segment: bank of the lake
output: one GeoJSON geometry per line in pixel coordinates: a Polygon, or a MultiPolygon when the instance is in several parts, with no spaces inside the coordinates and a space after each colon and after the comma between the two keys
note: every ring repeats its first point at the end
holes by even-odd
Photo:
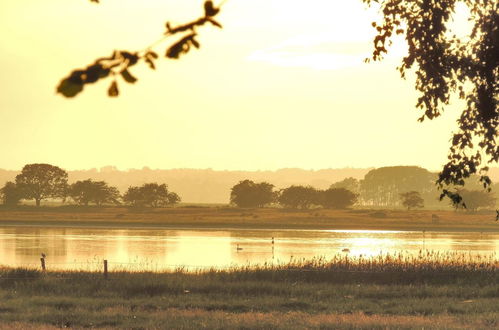
{"type": "Polygon", "coordinates": [[[243,209],[224,207],[183,207],[146,210],[138,210],[116,207],[105,208],[65,206],[61,207],[22,207],[14,209],[0,208],[0,226],[35,226],[125,228],[162,228],[231,229],[312,229],[365,230],[448,231],[499,232],[499,222],[495,222],[495,212],[472,213],[468,212],[421,210],[416,211],[396,210],[371,210],[367,209],[337,210],[314,209],[310,210],[294,210],[273,208],[259,209],[243,209]]]}
{"type": "Polygon", "coordinates": [[[161,329],[165,328],[206,329],[311,329],[315,328],[376,329],[450,329],[471,328],[476,329],[497,328],[499,324],[499,274],[496,261],[478,262],[469,264],[441,257],[437,260],[376,259],[364,262],[345,262],[342,258],[330,263],[320,262],[282,266],[277,268],[239,269],[193,273],[179,271],[167,273],[112,272],[106,280],[101,273],[77,272],[44,272],[22,269],[0,269],[0,322],[3,328],[112,328],[161,329]]]}

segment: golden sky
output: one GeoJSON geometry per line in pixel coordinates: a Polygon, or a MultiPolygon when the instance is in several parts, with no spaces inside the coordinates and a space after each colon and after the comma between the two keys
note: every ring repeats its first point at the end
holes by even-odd
{"type": "MultiPolygon", "coordinates": [[[[179,61],[161,59],[156,73],[143,66],[132,70],[139,80],[134,86],[120,85],[122,94],[116,100],[106,97],[108,81],[85,87],[85,92],[74,99],[66,99],[54,93],[58,82],[72,70],[90,64],[98,57],[110,55],[114,49],[140,50],[161,36],[166,20],[179,24],[202,15],[202,0],[102,0],[99,6],[84,0],[1,0],[0,5],[0,73],[0,110],[1,168],[19,169],[26,163],[47,162],[70,170],[115,165],[121,169],[149,167],[154,168],[199,168],[257,170],[297,167],[309,169],[352,167],[376,167],[388,165],[417,165],[436,170],[444,163],[459,107],[453,106],[440,118],[432,122],[417,123],[420,112],[415,109],[416,97],[411,79],[401,80],[396,68],[404,49],[402,42],[396,45],[392,55],[381,63],[364,64],[363,59],[370,54],[373,33],[371,23],[377,12],[366,10],[361,1],[319,0],[228,0],[219,17],[223,30],[207,27],[200,30],[201,49],[193,51],[179,61]]],[[[156,48],[162,54],[166,45],[156,48]]]]}

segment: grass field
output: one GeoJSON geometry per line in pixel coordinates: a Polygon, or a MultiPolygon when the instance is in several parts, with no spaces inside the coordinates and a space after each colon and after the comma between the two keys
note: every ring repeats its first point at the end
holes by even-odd
{"type": "Polygon", "coordinates": [[[355,209],[351,210],[325,210],[321,209],[307,210],[294,210],[270,208],[264,209],[243,209],[224,207],[183,207],[148,210],[133,210],[125,208],[105,208],[64,206],[62,207],[21,207],[17,209],[0,208],[0,226],[16,225],[45,226],[83,226],[106,227],[164,227],[187,228],[252,228],[287,229],[376,229],[399,230],[466,231],[499,231],[499,222],[495,222],[495,212],[484,212],[476,214],[467,212],[441,211],[423,210],[419,211],[355,209]]]}
{"type": "Polygon", "coordinates": [[[160,329],[166,328],[185,329],[320,329],[329,328],[352,329],[491,329],[499,327],[499,262],[493,259],[467,260],[463,255],[447,254],[443,255],[424,255],[404,258],[395,256],[369,259],[356,259],[340,257],[328,261],[319,259],[308,262],[298,262],[277,267],[241,268],[226,271],[186,272],[179,270],[169,273],[112,272],[106,280],[101,273],[77,272],[43,272],[26,269],[0,269],[0,328],[11,329],[97,328],[160,329]]]}

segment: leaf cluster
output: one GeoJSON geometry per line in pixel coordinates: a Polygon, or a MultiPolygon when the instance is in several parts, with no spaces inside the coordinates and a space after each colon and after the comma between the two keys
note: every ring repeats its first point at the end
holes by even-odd
{"type": "MultiPolygon", "coordinates": [[[[441,115],[454,94],[467,103],[458,120],[458,130],[452,138],[447,164],[443,168],[437,181],[441,187],[451,184],[463,185],[466,178],[475,173],[481,173],[481,181],[486,188],[490,185],[490,180],[485,174],[488,168],[484,164],[499,161],[499,149],[496,142],[499,117],[498,105],[499,101],[499,5],[498,1],[482,0],[422,0],[418,1],[398,0],[362,0],[369,5],[379,3],[382,16],[381,22],[372,22],[377,34],[373,41],[372,60],[381,60],[391,44],[394,34],[404,34],[408,47],[408,52],[398,69],[403,78],[408,70],[414,69],[416,77],[415,89],[420,93],[416,106],[424,112],[419,120],[433,119],[441,115]],[[448,29],[454,16],[456,5],[461,2],[466,4],[471,13],[470,20],[473,24],[472,30],[467,38],[459,38],[448,29]],[[474,140],[478,141],[479,150],[475,152],[474,140]]],[[[444,189],[441,197],[448,196],[453,200],[460,201],[457,196],[444,189]]]]}
{"type": "MultiPolygon", "coordinates": [[[[182,55],[187,53],[193,48],[200,48],[200,44],[197,40],[197,28],[202,26],[208,23],[222,29],[222,25],[213,18],[221,11],[214,6],[212,1],[209,0],[204,3],[204,15],[194,21],[184,24],[172,27],[168,21],[166,24],[166,30],[163,37],[157,42],[141,51],[114,51],[111,56],[99,58],[85,68],[72,71],[67,77],[61,80],[57,88],[57,93],[69,98],[74,97],[82,92],[85,86],[107,78],[111,77],[112,81],[108,89],[108,97],[119,97],[119,93],[118,77],[121,77],[126,83],[133,84],[138,80],[130,71],[130,68],[142,62],[148,65],[152,70],[156,70],[156,61],[159,57],[157,53],[151,49],[157,44],[161,42],[170,36],[181,34],[183,36],[165,50],[165,57],[171,59],[178,59],[182,55]]],[[[99,0],[90,0],[98,4],[99,0]]]]}

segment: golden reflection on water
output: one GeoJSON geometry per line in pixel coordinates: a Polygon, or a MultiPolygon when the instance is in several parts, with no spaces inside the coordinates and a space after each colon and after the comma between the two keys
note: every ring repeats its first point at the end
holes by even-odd
{"type": "Polygon", "coordinates": [[[197,230],[136,230],[114,229],[60,228],[0,227],[0,264],[10,266],[39,267],[41,252],[47,255],[46,261],[48,269],[73,269],[96,270],[100,269],[105,258],[112,268],[130,270],[153,270],[170,269],[184,266],[188,268],[207,268],[211,267],[226,268],[230,266],[267,263],[283,263],[293,259],[310,259],[316,257],[330,258],[339,253],[355,256],[362,255],[366,257],[399,252],[417,253],[422,249],[438,251],[456,251],[489,254],[496,252],[499,248],[499,234],[422,232],[350,230],[318,231],[307,230],[303,231],[289,230],[235,230],[231,231],[197,230]]]}

